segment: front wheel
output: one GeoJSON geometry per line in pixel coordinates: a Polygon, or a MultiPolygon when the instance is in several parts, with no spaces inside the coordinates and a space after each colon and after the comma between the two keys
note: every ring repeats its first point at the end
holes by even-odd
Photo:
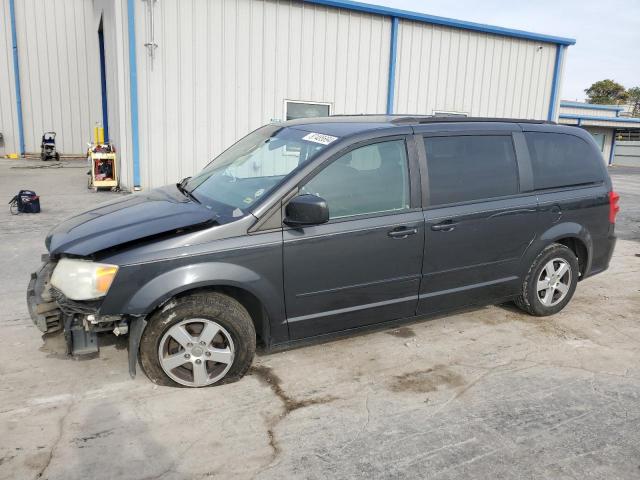
{"type": "Polygon", "coordinates": [[[142,336],[140,346],[140,359],[143,370],[153,382],[161,385],[191,387],[203,387],[232,382],[242,377],[250,366],[255,352],[256,336],[254,325],[246,309],[234,299],[226,295],[215,292],[188,295],[171,301],[152,316],[142,336]]]}
{"type": "Polygon", "coordinates": [[[523,283],[522,295],[515,300],[516,305],[523,310],[535,316],[546,316],[554,314],[563,309],[571,299],[576,289],[579,273],[579,266],[577,257],[569,248],[561,244],[551,244],[542,251],[534,261],[523,283]]]}

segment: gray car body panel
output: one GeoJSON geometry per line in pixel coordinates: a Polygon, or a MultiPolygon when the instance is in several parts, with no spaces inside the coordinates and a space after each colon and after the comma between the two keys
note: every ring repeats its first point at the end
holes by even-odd
{"type": "Polygon", "coordinates": [[[494,303],[517,295],[524,275],[539,252],[555,240],[568,237],[580,240],[589,252],[586,274],[606,269],[614,244],[613,228],[608,223],[608,196],[612,186],[603,164],[603,185],[532,192],[528,154],[518,144],[523,131],[563,131],[595,144],[589,134],[579,129],[555,125],[508,122],[433,123],[422,125],[394,125],[388,117],[358,121],[338,118],[287,122],[296,128],[335,136],[340,138],[292,174],[241,218],[221,221],[207,225],[201,206],[170,193],[194,215],[193,219],[169,224],[172,228],[157,228],[150,216],[131,237],[131,221],[124,220],[120,229],[86,217],[87,237],[64,239],[71,223],[55,228],[52,255],[78,254],[121,267],[99,310],[100,315],[147,315],[177,294],[202,287],[232,287],[248,291],[261,302],[269,319],[269,338],[264,339],[268,347],[281,346],[308,338],[363,328],[383,322],[472,305],[494,303]],[[386,138],[406,137],[410,159],[412,209],[397,214],[372,216],[295,229],[282,226],[284,203],[297,192],[297,188],[335,158],[356,145],[386,138]],[[423,152],[414,138],[434,134],[489,134],[493,132],[514,135],[521,178],[521,192],[511,197],[448,207],[429,208],[423,152]],[[454,217],[465,227],[456,236],[430,230],[432,224],[454,217]],[[401,240],[390,239],[387,232],[399,227],[415,228],[416,234],[401,240]],[[108,240],[102,241],[98,226],[108,230],[108,240]],[[190,220],[196,221],[197,230],[187,228],[190,220]]]}

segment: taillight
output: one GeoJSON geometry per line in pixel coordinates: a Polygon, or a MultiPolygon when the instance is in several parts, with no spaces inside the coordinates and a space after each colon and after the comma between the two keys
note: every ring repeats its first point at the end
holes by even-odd
{"type": "Polygon", "coordinates": [[[610,191],[608,195],[609,197],[609,222],[613,224],[615,223],[616,216],[620,209],[619,204],[618,206],[619,200],[619,195],[613,191],[610,191]]]}

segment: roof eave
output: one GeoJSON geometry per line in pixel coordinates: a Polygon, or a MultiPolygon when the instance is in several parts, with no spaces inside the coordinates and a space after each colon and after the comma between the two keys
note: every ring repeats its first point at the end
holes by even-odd
{"type": "Polygon", "coordinates": [[[466,21],[398,9],[377,5],[368,4],[349,0],[303,0],[304,2],[386,16],[439,25],[497,35],[519,38],[547,43],[569,46],[576,43],[576,39],[555,36],[525,31],[466,21]]]}
{"type": "Polygon", "coordinates": [[[585,121],[604,122],[621,123],[636,127],[640,127],[640,118],[628,117],[602,117],[587,115],[564,114],[560,114],[559,117],[561,119],[574,120],[585,121]]]}
{"type": "Polygon", "coordinates": [[[585,109],[598,110],[615,111],[620,112],[626,109],[623,107],[611,105],[591,104],[579,102],[565,101],[561,101],[560,107],[585,109]]]}

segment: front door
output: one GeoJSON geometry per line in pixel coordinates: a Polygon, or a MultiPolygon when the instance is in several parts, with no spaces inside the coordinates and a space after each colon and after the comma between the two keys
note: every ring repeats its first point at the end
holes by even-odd
{"type": "Polygon", "coordinates": [[[430,313],[467,305],[487,303],[518,292],[521,286],[520,275],[522,257],[533,240],[536,232],[537,207],[535,193],[520,193],[519,172],[511,132],[488,135],[458,135],[425,137],[424,141],[427,163],[429,200],[425,215],[425,251],[419,313],[430,313]]]}
{"type": "Polygon", "coordinates": [[[319,195],[327,201],[331,218],[327,224],[295,229],[285,226],[283,252],[286,309],[291,339],[299,339],[414,315],[416,310],[421,273],[424,238],[424,222],[422,212],[411,194],[410,173],[417,174],[414,168],[410,169],[405,137],[360,146],[334,160],[300,188],[300,193],[319,195]]]}

